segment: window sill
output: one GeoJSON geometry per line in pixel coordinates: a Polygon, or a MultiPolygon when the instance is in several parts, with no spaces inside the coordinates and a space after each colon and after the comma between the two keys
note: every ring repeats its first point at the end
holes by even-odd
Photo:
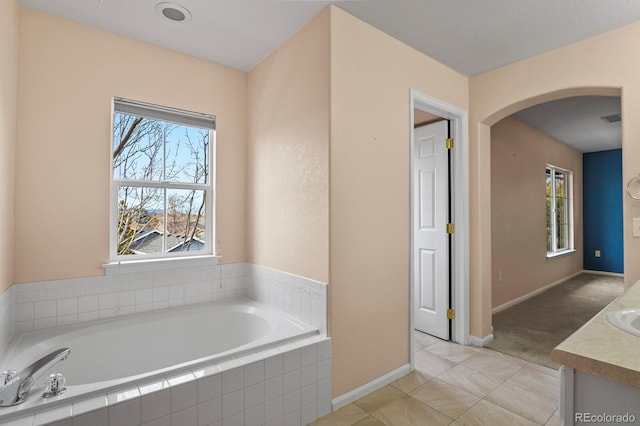
{"type": "Polygon", "coordinates": [[[106,276],[116,275],[126,273],[148,272],[152,271],[176,269],[218,265],[220,257],[215,255],[198,256],[177,258],[154,259],[123,261],[115,261],[103,265],[106,276]]]}
{"type": "Polygon", "coordinates": [[[574,249],[567,249],[569,250],[565,250],[553,253],[547,253],[547,260],[550,260],[574,254],[577,251],[574,249]]]}

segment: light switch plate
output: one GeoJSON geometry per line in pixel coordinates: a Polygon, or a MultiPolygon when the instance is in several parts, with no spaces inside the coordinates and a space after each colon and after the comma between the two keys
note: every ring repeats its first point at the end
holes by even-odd
{"type": "Polygon", "coordinates": [[[633,237],[640,237],[640,218],[633,218],[633,237]]]}

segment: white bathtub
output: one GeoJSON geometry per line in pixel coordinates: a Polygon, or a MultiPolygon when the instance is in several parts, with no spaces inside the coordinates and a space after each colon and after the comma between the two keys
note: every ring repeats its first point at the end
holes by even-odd
{"type": "Polygon", "coordinates": [[[196,305],[90,323],[29,332],[16,337],[0,358],[0,368],[20,370],[41,357],[57,349],[67,347],[71,349],[68,359],[57,364],[33,386],[28,401],[16,407],[0,408],[0,425],[6,419],[17,417],[18,413],[31,415],[46,408],[71,404],[76,401],[97,395],[105,395],[129,387],[135,389],[136,385],[166,378],[179,373],[191,372],[198,368],[217,365],[270,348],[318,335],[317,329],[275,309],[246,299],[196,305]],[[68,389],[63,395],[44,401],[41,397],[44,379],[51,373],[65,374],[68,389]]]}

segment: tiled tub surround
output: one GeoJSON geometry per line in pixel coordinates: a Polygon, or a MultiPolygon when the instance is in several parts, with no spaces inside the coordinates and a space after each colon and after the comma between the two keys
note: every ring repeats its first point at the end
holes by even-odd
{"type": "Polygon", "coordinates": [[[14,334],[15,326],[14,302],[15,298],[14,293],[14,287],[11,287],[0,296],[0,353],[2,348],[6,348],[8,343],[14,334]]]}
{"type": "Polygon", "coordinates": [[[252,264],[247,264],[246,275],[247,295],[253,299],[265,304],[275,307],[307,323],[318,327],[322,334],[326,334],[327,314],[327,285],[321,282],[258,265],[252,264]]]}
{"type": "Polygon", "coordinates": [[[6,426],[158,426],[297,425],[307,424],[320,417],[329,413],[331,408],[331,372],[330,340],[323,336],[318,335],[235,358],[154,379],[137,385],[126,386],[106,394],[98,394],[82,400],[49,408],[19,419],[7,421],[6,426]]]}

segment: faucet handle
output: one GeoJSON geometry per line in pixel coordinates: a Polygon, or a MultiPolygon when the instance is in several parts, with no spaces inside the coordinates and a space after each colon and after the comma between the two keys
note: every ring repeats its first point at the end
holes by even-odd
{"type": "Polygon", "coordinates": [[[46,389],[42,396],[44,398],[48,398],[56,396],[61,394],[66,391],[66,386],[65,388],[66,380],[63,374],[58,373],[56,374],[52,374],[47,378],[46,383],[46,389]]]}
{"type": "Polygon", "coordinates": [[[3,387],[15,377],[18,372],[15,370],[4,370],[0,375],[0,387],[3,387]]]}

